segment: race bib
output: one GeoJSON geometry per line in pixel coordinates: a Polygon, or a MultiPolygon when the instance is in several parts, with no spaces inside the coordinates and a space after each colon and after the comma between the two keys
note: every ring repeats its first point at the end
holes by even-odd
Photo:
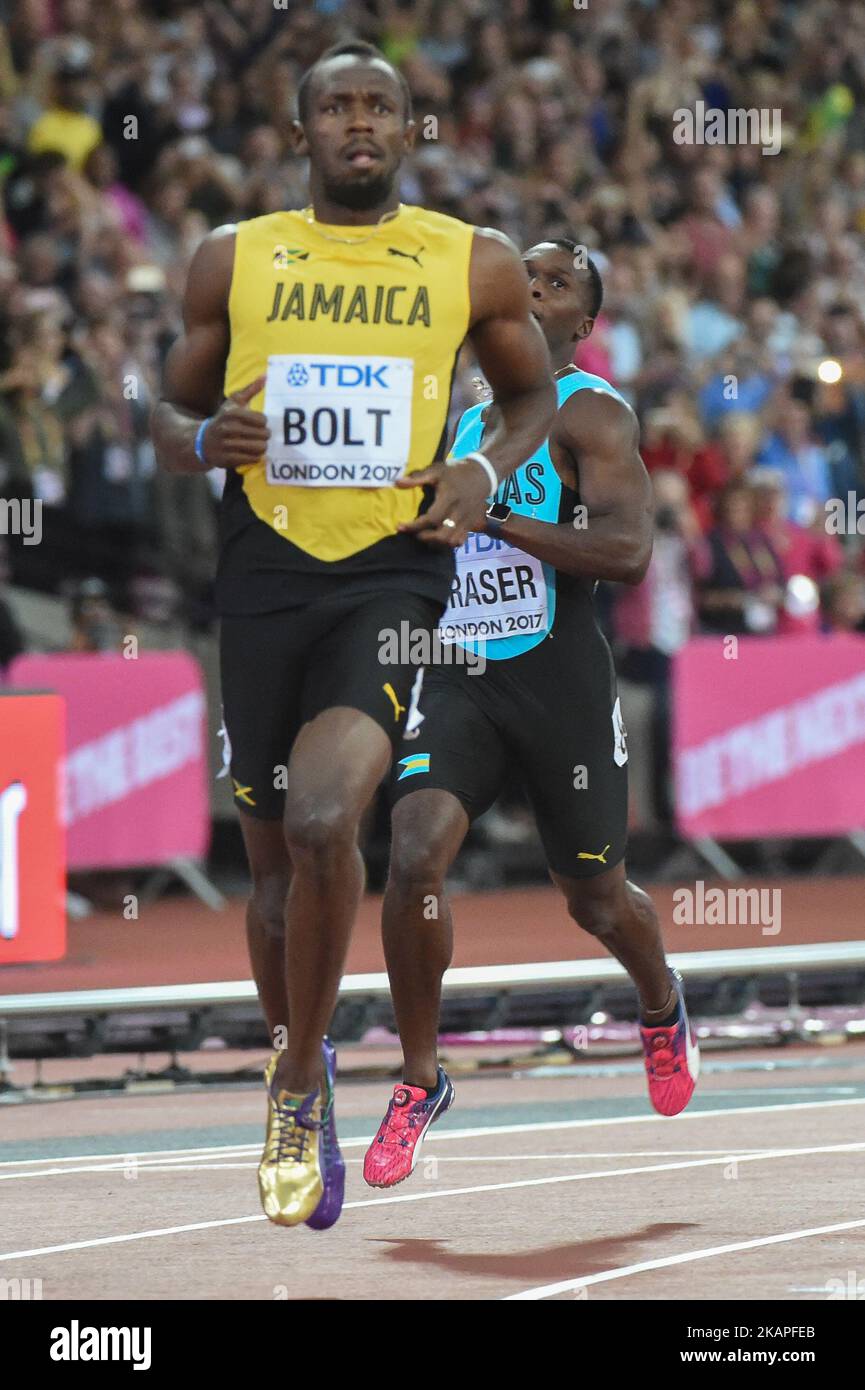
{"type": "Polygon", "coordinates": [[[407,358],[316,354],[293,354],[268,357],[264,409],[271,435],[266,456],[266,482],[275,486],[379,488],[393,483],[406,469],[411,444],[413,361],[407,358]]]}
{"type": "Polygon", "coordinates": [[[503,540],[480,533],[470,533],[465,544],[456,553],[456,572],[449,603],[439,623],[439,637],[442,642],[491,640],[547,630],[548,621],[547,592],[542,562],[503,540]]]}

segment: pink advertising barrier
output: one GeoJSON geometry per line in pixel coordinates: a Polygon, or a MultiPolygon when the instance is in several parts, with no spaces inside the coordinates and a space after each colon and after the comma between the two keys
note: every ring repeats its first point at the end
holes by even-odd
{"type": "Polygon", "coordinates": [[[24,655],[10,666],[9,681],[12,686],[59,692],[65,699],[67,712],[64,812],[69,868],[78,869],[162,864],[176,857],[199,857],[207,850],[208,823],[205,699],[200,669],[187,653],[148,653],[132,660],[113,654],[24,655]]]}
{"type": "Polygon", "coordinates": [[[865,636],[839,635],[739,639],[735,658],[724,656],[734,638],[696,638],[676,655],[673,670],[673,756],[677,826],[684,836],[726,839],[844,834],[865,825],[865,636]]]}

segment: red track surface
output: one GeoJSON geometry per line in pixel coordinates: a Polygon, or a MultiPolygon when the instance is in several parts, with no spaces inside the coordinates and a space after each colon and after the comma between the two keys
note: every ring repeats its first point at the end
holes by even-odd
{"type": "MultiPolygon", "coordinates": [[[[456,1132],[434,1131],[415,1176],[390,1194],[366,1189],[359,1169],[367,1137],[348,1140],[348,1203],[341,1222],[329,1233],[276,1229],[260,1217],[254,1173],[264,1108],[259,1088],[125,1095],[0,1108],[4,1142],[18,1145],[0,1156],[0,1279],[38,1278],[45,1299],[486,1299],[531,1294],[568,1300],[681,1298],[809,1301],[862,1279],[865,1265],[865,1045],[849,1045],[830,1054],[813,1049],[709,1060],[697,1097],[713,1111],[664,1120],[649,1112],[639,1072],[602,1063],[555,1076],[457,1076],[456,1132]],[[57,1144],[65,1154],[105,1153],[115,1158],[54,1158],[57,1144]]],[[[30,991],[247,977],[242,902],[219,914],[177,898],[147,909],[137,924],[107,913],[71,928],[69,959],[53,966],[8,968],[0,990],[30,991]]],[[[602,954],[594,942],[572,926],[552,889],[456,898],[457,964],[533,961],[602,954]]],[[[862,880],[782,882],[782,931],[771,938],[755,927],[673,927],[671,889],[654,890],[671,951],[859,938],[862,934],[862,880]]],[[[356,1135],[372,1136],[388,1095],[386,1081],[338,1084],[339,1120],[356,1135]]],[[[351,971],[380,969],[377,899],[364,902],[348,963],[351,971]]],[[[46,1062],[45,1080],[122,1070],[132,1058],[46,1062]]],[[[197,1060],[220,1069],[239,1059],[213,1053],[197,1060]]],[[[13,1079],[31,1081],[32,1064],[18,1063],[13,1079]]]]}
{"type": "MultiPolygon", "coordinates": [[[[192,982],[248,978],[243,901],[234,899],[220,914],[186,898],[173,898],[143,909],[139,922],[126,922],[120,913],[102,913],[70,927],[69,954],[64,961],[49,965],[5,967],[0,992],[8,993],[192,982]]],[[[455,966],[603,957],[603,948],[571,923],[556,890],[543,888],[457,896],[453,900],[456,930],[455,966]]],[[[760,881],[757,887],[781,890],[782,929],[776,936],[763,935],[759,926],[674,926],[672,886],[652,887],[651,892],[661,915],[667,949],[673,952],[859,939],[865,934],[865,879],[849,877],[836,879],[760,881]]],[[[379,939],[380,897],[368,897],[362,905],[349,954],[348,969],[351,973],[384,969],[379,939]]]]}
{"type": "MultiPolygon", "coordinates": [[[[98,1152],[120,1156],[0,1164],[3,1220],[0,1278],[41,1278],[43,1298],[106,1299],[496,1299],[567,1282],[568,1288],[544,1296],[567,1299],[822,1299],[865,1265],[865,1100],[815,1104],[802,1093],[818,1078],[805,1068],[783,1077],[783,1088],[802,1087],[773,1097],[767,1073],[741,1072],[735,1081],[741,1104],[754,1089],[771,1109],[731,1110],[730,1074],[706,1076],[700,1094],[721,1112],[666,1120],[646,1114],[640,1077],[482,1078],[458,1081],[459,1107],[511,1105],[516,1111],[504,1128],[432,1136],[411,1181],[386,1194],[365,1188],[359,1171],[366,1140],[349,1141],[347,1206],[339,1225],[327,1233],[274,1228],[259,1216],[255,1185],[256,1143],[210,1152],[134,1153],[134,1134],[173,1125],[201,1131],[187,1143],[212,1148],[215,1124],[260,1126],[264,1100],[259,1092],[153,1095],[12,1107],[3,1115],[5,1136],[47,1144],[52,1136],[99,1135],[98,1152]],[[635,1118],[574,1124],[584,1104],[600,1097],[626,1101],[635,1118]],[[561,1121],[551,1126],[520,1125],[528,1106],[556,1101],[561,1121]]],[[[340,1117],[360,1118],[371,1135],[388,1090],[383,1082],[339,1087],[340,1117]]],[[[821,1074],[813,1093],[835,1098],[865,1061],[865,1049],[845,1048],[821,1074]]]]}

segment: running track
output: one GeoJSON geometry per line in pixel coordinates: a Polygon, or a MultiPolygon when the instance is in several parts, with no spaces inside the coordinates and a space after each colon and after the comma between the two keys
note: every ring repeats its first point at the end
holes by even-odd
{"type": "Polygon", "coordinates": [[[633,1060],[541,1075],[530,1065],[517,1075],[457,1078],[457,1106],[433,1132],[412,1180],[386,1194],[365,1187],[360,1170],[364,1149],[379,1120],[389,1089],[385,1082],[343,1081],[338,1088],[338,1113],[348,1168],[347,1204],[341,1222],[329,1233],[274,1228],[260,1216],[254,1179],[265,1105],[258,1086],[1,1106],[0,1278],[40,1278],[44,1299],[566,1299],[825,1300],[831,1291],[865,1276],[865,1043],[836,1048],[709,1056],[694,1106],[676,1121],[653,1116],[633,1060]]]}

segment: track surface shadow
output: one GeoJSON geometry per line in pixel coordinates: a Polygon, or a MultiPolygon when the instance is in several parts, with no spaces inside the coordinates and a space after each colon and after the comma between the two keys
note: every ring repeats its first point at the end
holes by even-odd
{"type": "Polygon", "coordinates": [[[432,1266],[462,1276],[496,1277],[543,1282],[556,1282],[561,1279],[580,1277],[614,1268],[630,1261],[630,1257],[646,1243],[663,1241],[668,1237],[687,1230],[700,1229],[699,1223],[691,1222],[650,1224],[640,1230],[602,1239],[548,1247],[544,1249],[484,1254],[462,1253],[440,1240],[410,1239],[395,1241],[372,1237],[371,1243],[389,1245],[383,1254],[395,1263],[432,1266]]]}

